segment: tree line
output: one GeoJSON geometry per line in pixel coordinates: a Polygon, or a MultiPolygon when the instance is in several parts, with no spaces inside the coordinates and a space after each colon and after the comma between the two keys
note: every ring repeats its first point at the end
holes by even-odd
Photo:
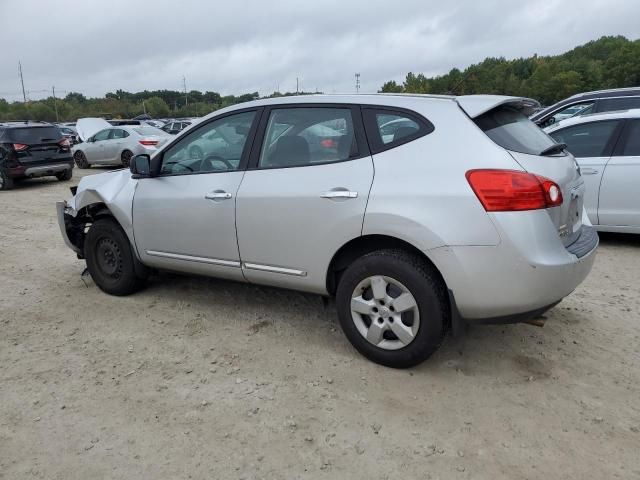
{"type": "MultiPolygon", "coordinates": [[[[601,89],[640,86],[640,40],[631,41],[622,36],[608,36],[587,43],[563,54],[552,56],[537,56],[508,60],[504,58],[488,58],[463,70],[455,68],[443,76],[427,77],[423,74],[408,73],[403,83],[388,81],[381,87],[380,92],[449,94],[498,94],[530,97],[548,105],[579,92],[601,89]]],[[[73,92],[60,99],[49,97],[43,100],[24,102],[8,102],[0,97],[0,120],[20,120],[71,121],[84,117],[131,118],[144,113],[156,118],[201,116],[224,107],[260,98],[258,92],[225,96],[213,91],[202,91],[193,90],[187,93],[173,90],[144,91],[133,93],[121,90],[107,93],[103,98],[87,98],[82,93],[73,92]]],[[[271,96],[297,95],[295,92],[274,92],[271,96]]]]}
{"type": "Polygon", "coordinates": [[[622,36],[607,36],[575,48],[565,53],[554,56],[535,56],[510,60],[503,58],[488,58],[461,71],[455,68],[443,76],[427,77],[423,74],[408,73],[403,83],[388,81],[381,87],[380,92],[397,93],[463,94],[493,94],[523,96],[537,99],[544,105],[549,105],[580,92],[612,88],[640,86],[640,40],[631,41],[622,36]]]}

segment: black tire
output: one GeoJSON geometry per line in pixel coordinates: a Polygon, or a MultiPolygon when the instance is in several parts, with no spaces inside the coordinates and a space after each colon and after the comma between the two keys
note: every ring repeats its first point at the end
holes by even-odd
{"type": "Polygon", "coordinates": [[[389,250],[376,251],[363,256],[352,263],[343,273],[337,286],[336,302],[340,324],[345,334],[353,346],[363,355],[375,363],[394,368],[408,368],[423,362],[435,352],[442,343],[450,315],[446,289],[438,274],[419,257],[401,250],[389,250]],[[390,277],[402,283],[414,297],[418,308],[420,323],[414,338],[408,345],[396,350],[387,350],[370,343],[358,330],[352,317],[351,306],[352,294],[360,282],[369,277],[378,275],[390,277]]]}
{"type": "Polygon", "coordinates": [[[121,161],[124,168],[129,168],[130,163],[132,156],[133,158],[133,154],[130,150],[126,150],[122,152],[121,157],[121,161]]]}
{"type": "Polygon", "coordinates": [[[0,190],[10,190],[14,188],[14,179],[8,176],[8,175],[1,167],[0,169],[0,190]]]}
{"type": "Polygon", "coordinates": [[[76,151],[74,155],[74,160],[78,168],[82,169],[86,169],[91,167],[87,160],[85,154],[81,151],[76,151]]]}
{"type": "Polygon", "coordinates": [[[73,175],[73,170],[70,168],[66,170],[57,174],[56,173],[56,178],[60,181],[68,181],[72,179],[73,175]]]}
{"type": "Polygon", "coordinates": [[[84,253],[88,269],[94,281],[99,288],[108,294],[120,296],[131,294],[141,289],[146,284],[146,278],[137,275],[135,269],[135,261],[129,240],[120,226],[112,218],[102,218],[92,224],[86,235],[84,245],[84,253]]]}

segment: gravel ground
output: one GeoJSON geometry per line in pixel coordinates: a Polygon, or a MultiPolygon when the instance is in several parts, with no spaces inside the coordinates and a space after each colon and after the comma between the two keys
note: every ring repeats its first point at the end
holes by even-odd
{"type": "Polygon", "coordinates": [[[42,478],[47,479],[281,479],[312,478],[387,479],[640,478],[640,237],[604,235],[594,270],[586,282],[552,311],[544,328],[522,325],[472,327],[464,338],[448,339],[436,355],[415,370],[399,371],[380,367],[359,356],[340,333],[333,304],[325,307],[317,296],[234,283],[164,274],[153,279],[148,289],[131,297],[119,298],[103,295],[88,278],[80,278],[84,265],[62,243],[55,216],[54,201],[68,197],[68,184],[46,179],[26,182],[13,191],[0,193],[0,479],[42,478]]]}

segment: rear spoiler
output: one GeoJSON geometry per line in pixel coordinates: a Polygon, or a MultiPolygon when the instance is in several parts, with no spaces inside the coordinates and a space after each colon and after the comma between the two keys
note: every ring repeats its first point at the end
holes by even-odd
{"type": "Polygon", "coordinates": [[[532,114],[536,109],[540,107],[540,103],[533,99],[522,97],[517,97],[490,95],[468,95],[464,96],[459,96],[454,99],[469,117],[473,119],[497,107],[504,105],[508,105],[521,110],[524,115],[528,116],[532,114]]]}

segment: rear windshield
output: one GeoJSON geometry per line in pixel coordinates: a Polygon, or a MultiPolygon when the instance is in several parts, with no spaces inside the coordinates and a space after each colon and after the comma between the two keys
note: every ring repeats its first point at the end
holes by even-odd
{"type": "Polygon", "coordinates": [[[51,126],[44,126],[42,127],[11,128],[7,130],[7,135],[12,142],[26,144],[34,144],[56,142],[63,138],[61,131],[57,127],[51,126]]]}
{"type": "Polygon", "coordinates": [[[133,130],[140,135],[144,136],[148,135],[152,135],[165,136],[165,132],[161,130],[154,127],[149,126],[147,127],[134,127],[133,130]]]}
{"type": "Polygon", "coordinates": [[[545,133],[522,113],[517,109],[507,106],[501,106],[490,111],[474,119],[475,123],[483,130],[491,140],[505,149],[517,152],[534,155],[538,155],[546,149],[555,144],[554,140],[545,133]]]}

